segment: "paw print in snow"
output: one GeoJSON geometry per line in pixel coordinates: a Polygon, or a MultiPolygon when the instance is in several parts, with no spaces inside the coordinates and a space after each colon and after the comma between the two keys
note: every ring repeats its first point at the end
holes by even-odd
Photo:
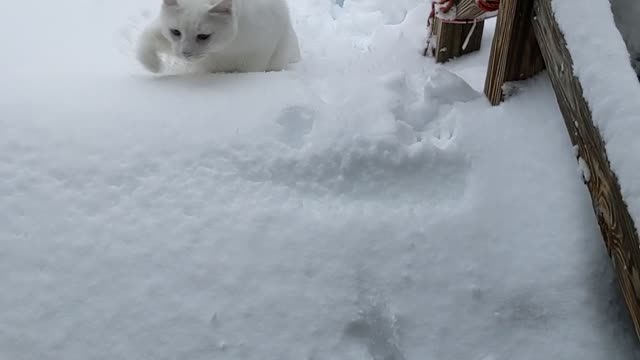
{"type": "Polygon", "coordinates": [[[441,149],[445,149],[451,145],[455,141],[457,133],[458,122],[456,118],[455,111],[449,113],[446,117],[439,121],[433,124],[429,132],[431,135],[432,143],[437,147],[441,149]]]}
{"type": "Polygon", "coordinates": [[[305,106],[292,106],[284,109],[276,121],[280,126],[279,136],[279,140],[291,147],[298,148],[302,147],[305,142],[305,137],[312,131],[315,120],[315,111],[305,106]]]}

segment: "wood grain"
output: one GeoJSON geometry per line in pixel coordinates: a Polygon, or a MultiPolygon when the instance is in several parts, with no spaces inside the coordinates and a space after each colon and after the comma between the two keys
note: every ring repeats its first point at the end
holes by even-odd
{"type": "Polygon", "coordinates": [[[436,38],[434,50],[432,54],[434,56],[437,63],[443,63],[451,59],[480,49],[481,45],[484,26],[484,21],[478,21],[474,30],[465,49],[462,48],[465,41],[470,31],[472,30],[473,24],[454,24],[442,22],[437,16],[434,21],[433,32],[436,38]]]}
{"type": "Polygon", "coordinates": [[[535,0],[533,24],[535,33],[540,44],[545,44],[541,48],[552,84],[572,142],[579,147],[579,156],[587,163],[591,174],[586,184],[591,195],[593,205],[606,246],[611,257],[631,316],[638,336],[640,335],[640,243],[636,229],[622,196],[616,175],[611,169],[602,137],[594,124],[589,106],[583,95],[583,89],[579,80],[573,74],[573,64],[571,55],[566,46],[566,42],[553,14],[550,0],[535,0]]]}
{"type": "Polygon", "coordinates": [[[476,0],[455,0],[456,10],[456,19],[474,19],[480,17],[486,13],[480,9],[476,4],[476,0]]]}
{"type": "Polygon", "coordinates": [[[503,86],[505,82],[524,80],[540,72],[544,67],[544,61],[541,55],[531,24],[531,16],[533,0],[510,0],[501,1],[496,26],[487,72],[484,91],[491,104],[497,105],[504,99],[503,86]]]}

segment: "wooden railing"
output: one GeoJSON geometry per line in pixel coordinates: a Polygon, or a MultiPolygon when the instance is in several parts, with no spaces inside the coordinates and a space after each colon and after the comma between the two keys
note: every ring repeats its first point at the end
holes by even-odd
{"type": "Polygon", "coordinates": [[[485,85],[485,93],[491,103],[497,105],[502,101],[504,82],[526,79],[546,67],[550,79],[572,143],[578,148],[578,159],[585,162],[590,174],[585,180],[602,235],[615,269],[628,308],[638,336],[640,335],[640,243],[634,222],[629,213],[616,176],[611,168],[607,157],[606,146],[594,121],[580,81],[574,74],[571,54],[566,45],[565,39],[552,11],[552,0],[510,0],[501,2],[485,85]]]}

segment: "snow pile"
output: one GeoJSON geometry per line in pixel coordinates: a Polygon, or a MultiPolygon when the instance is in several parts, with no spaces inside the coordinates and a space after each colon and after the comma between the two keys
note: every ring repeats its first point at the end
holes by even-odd
{"type": "Polygon", "coordinates": [[[577,6],[568,0],[555,0],[553,6],[557,20],[565,36],[567,44],[573,58],[575,75],[580,79],[586,99],[591,109],[594,121],[600,132],[606,145],[607,155],[612,167],[618,178],[625,201],[636,224],[640,224],[640,169],[637,165],[640,152],[640,142],[636,141],[640,133],[640,102],[636,101],[640,96],[640,84],[628,63],[629,54],[622,38],[615,25],[609,2],[604,0],[594,1],[588,6],[577,6]]]}
{"type": "Polygon", "coordinates": [[[610,0],[612,10],[616,24],[621,33],[631,55],[631,60],[634,67],[640,78],[640,26],[637,25],[637,22],[640,17],[640,2],[633,0],[610,0]]]}
{"type": "Polygon", "coordinates": [[[491,108],[480,94],[489,49],[439,67],[421,56],[427,7],[422,1],[346,0],[341,7],[329,1],[291,0],[305,60],[282,73],[152,77],[131,60],[131,42],[141,25],[157,8],[157,1],[113,2],[74,0],[53,3],[24,0],[8,3],[0,14],[0,29],[10,36],[2,48],[14,56],[0,56],[0,282],[0,359],[251,359],[525,360],[544,359],[627,360],[638,354],[596,224],[549,82],[543,77],[531,80],[501,107],[491,108]],[[24,13],[34,24],[47,24],[46,29],[24,26],[24,13]]]}

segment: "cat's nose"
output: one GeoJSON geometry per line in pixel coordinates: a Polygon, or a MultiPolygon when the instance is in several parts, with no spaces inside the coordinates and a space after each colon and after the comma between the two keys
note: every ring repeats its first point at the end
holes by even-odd
{"type": "Polygon", "coordinates": [[[193,51],[183,51],[182,54],[185,58],[189,58],[193,56],[193,51]]]}

